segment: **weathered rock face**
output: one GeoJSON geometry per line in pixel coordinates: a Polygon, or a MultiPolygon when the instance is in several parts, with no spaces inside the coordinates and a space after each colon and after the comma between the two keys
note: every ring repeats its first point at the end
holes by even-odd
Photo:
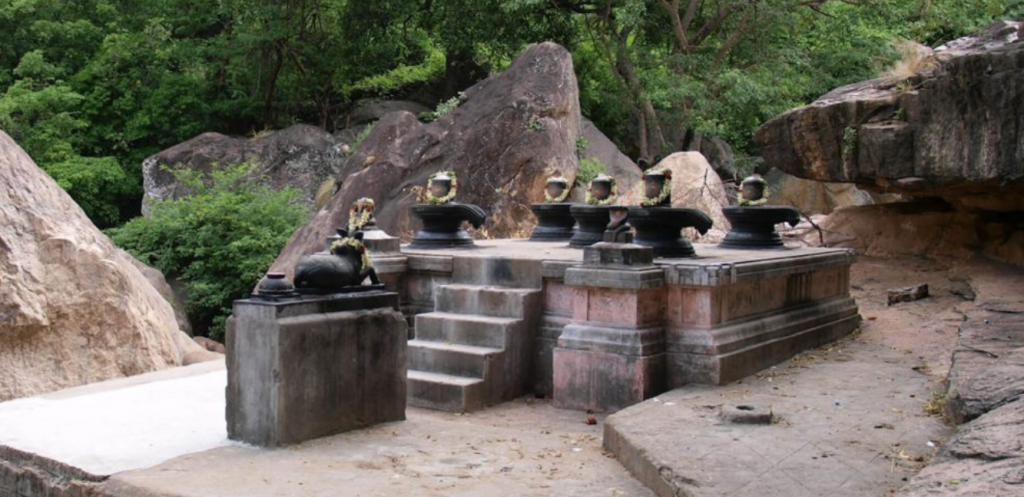
{"type": "Polygon", "coordinates": [[[815,230],[809,231],[804,241],[811,245],[818,245],[823,238],[825,246],[853,248],[860,254],[880,257],[903,256],[916,256],[948,260],[967,260],[977,253],[1008,264],[1024,267],[1024,230],[1019,219],[1009,216],[984,213],[960,211],[941,201],[916,201],[840,208],[818,223],[822,229],[821,235],[815,230]]]}
{"type": "Polygon", "coordinates": [[[433,110],[425,106],[416,102],[400,100],[380,100],[382,101],[371,102],[358,106],[346,115],[345,120],[349,127],[357,125],[363,125],[372,123],[379,120],[389,113],[404,111],[417,115],[433,110]]]}
{"type": "Polygon", "coordinates": [[[479,83],[465,91],[466,99],[450,113],[429,124],[420,123],[413,114],[401,111],[384,116],[345,165],[341,175],[344,183],[325,208],[319,211],[309,224],[299,230],[274,264],[273,270],[290,272],[299,256],[320,250],[323,239],[337,227],[346,225],[350,203],[361,197],[372,197],[377,203],[376,218],[378,225],[387,232],[409,238],[414,228],[408,211],[429,175],[440,170],[455,170],[458,177],[458,202],[480,205],[489,215],[485,228],[491,237],[527,236],[534,221],[528,204],[543,201],[543,188],[547,177],[557,170],[571,179],[577,172],[575,142],[581,131],[577,84],[569,52],[557,44],[541,43],[530,47],[504,72],[479,83]]]}
{"type": "Polygon", "coordinates": [[[296,125],[253,139],[227,136],[217,133],[205,133],[154,155],[143,161],[144,188],[143,213],[148,213],[147,203],[157,200],[175,198],[185,193],[183,186],[164,168],[180,165],[207,173],[214,164],[231,165],[254,161],[257,165],[256,175],[265,178],[270,187],[278,189],[290,186],[298,190],[303,201],[312,206],[317,188],[328,178],[338,173],[345,158],[340,143],[332,135],[317,127],[306,125],[296,125]]]}
{"type": "Polygon", "coordinates": [[[907,79],[883,78],[839,88],[812,103],[772,119],[758,130],[756,139],[768,164],[799,177],[820,181],[856,183],[863,188],[921,196],[939,196],[964,209],[1010,212],[1024,210],[1024,44],[1019,38],[1020,23],[1003,23],[994,24],[985,34],[955,41],[934,51],[935,66],[907,79]]]}
{"type": "Polygon", "coordinates": [[[847,183],[828,183],[802,179],[782,172],[777,169],[773,169],[764,177],[770,186],[770,199],[772,204],[779,205],[787,205],[796,208],[804,215],[823,214],[828,214],[839,208],[845,207],[894,202],[899,200],[899,196],[891,194],[875,194],[859,189],[854,185],[847,183]]]}
{"type": "MultiPolygon", "coordinates": [[[[665,158],[653,167],[658,168],[669,168],[672,172],[672,206],[679,208],[691,208],[701,210],[713,220],[713,228],[701,238],[693,229],[687,229],[687,238],[709,243],[716,243],[721,241],[730,228],[730,224],[721,210],[729,205],[729,199],[721,179],[704,156],[696,152],[677,152],[665,158]]],[[[639,204],[643,197],[643,181],[638,181],[623,199],[622,204],[633,205],[639,204]]]]}
{"type": "Polygon", "coordinates": [[[171,305],[156,291],[125,253],[117,249],[92,223],[68,195],[26,155],[8,135],[0,131],[0,216],[0,401],[213,358],[179,331],[171,305]]]}
{"type": "Polygon", "coordinates": [[[642,181],[642,171],[631,159],[620,151],[616,145],[589,120],[585,118],[582,121],[582,133],[588,144],[587,148],[579,155],[583,159],[599,159],[606,167],[606,174],[616,178],[621,192],[633,191],[634,186],[642,181]]]}

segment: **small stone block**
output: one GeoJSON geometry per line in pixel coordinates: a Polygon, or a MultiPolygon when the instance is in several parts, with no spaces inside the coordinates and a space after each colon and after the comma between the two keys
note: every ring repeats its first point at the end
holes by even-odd
{"type": "Polygon", "coordinates": [[[750,405],[726,405],[722,407],[720,416],[723,422],[727,423],[736,424],[771,425],[774,421],[774,415],[772,409],[750,405]]]}
{"type": "Polygon", "coordinates": [[[915,286],[901,289],[888,290],[888,305],[890,306],[897,303],[908,302],[919,300],[929,296],[929,289],[927,284],[920,284],[915,286]]]}
{"type": "Polygon", "coordinates": [[[649,267],[653,265],[654,254],[651,248],[629,243],[600,242],[584,249],[584,265],[597,266],[649,267]]]}
{"type": "Polygon", "coordinates": [[[645,268],[641,267],[630,268],[626,267],[588,267],[584,266],[571,268],[565,271],[565,284],[572,286],[580,286],[627,289],[637,290],[662,287],[665,283],[665,271],[659,267],[653,266],[645,268]]]}

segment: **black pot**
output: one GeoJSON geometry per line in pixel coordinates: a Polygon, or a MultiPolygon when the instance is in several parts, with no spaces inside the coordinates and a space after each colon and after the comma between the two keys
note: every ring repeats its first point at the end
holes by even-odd
{"type": "Polygon", "coordinates": [[[574,235],[574,227],[576,222],[571,213],[571,203],[539,203],[531,205],[531,210],[537,218],[538,222],[529,239],[533,241],[557,241],[568,240],[574,235]]]}
{"type": "Polygon", "coordinates": [[[643,246],[651,247],[656,257],[673,258],[695,257],[696,253],[690,241],[683,237],[681,232],[683,228],[692,227],[702,234],[706,233],[712,226],[712,220],[703,212],[695,209],[656,207],[647,208],[631,207],[629,215],[629,221],[636,233],[634,243],[643,246]]]}
{"type": "Polygon", "coordinates": [[[410,245],[411,248],[442,248],[475,246],[473,240],[466,230],[462,228],[463,222],[469,221],[476,229],[482,226],[486,219],[486,215],[482,209],[474,205],[453,203],[439,205],[418,204],[411,207],[412,214],[422,222],[423,228],[416,233],[410,245]]]}
{"type": "Polygon", "coordinates": [[[570,211],[578,226],[569,242],[570,247],[585,247],[603,241],[604,237],[604,233],[610,221],[609,206],[572,205],[570,211]]]}
{"type": "Polygon", "coordinates": [[[784,248],[783,240],[774,227],[778,224],[784,222],[796,227],[800,220],[798,211],[792,207],[782,206],[754,206],[752,207],[727,207],[723,209],[723,213],[733,227],[719,246],[726,248],[751,249],[775,249],[784,248]]]}

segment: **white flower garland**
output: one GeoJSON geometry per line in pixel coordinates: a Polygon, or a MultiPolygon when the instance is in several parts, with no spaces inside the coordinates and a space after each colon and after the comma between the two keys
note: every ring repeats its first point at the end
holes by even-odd
{"type": "Polygon", "coordinates": [[[347,237],[331,243],[331,254],[337,255],[337,251],[346,246],[351,247],[360,253],[364,271],[372,266],[368,251],[363,242],[355,238],[347,237]]]}
{"type": "Polygon", "coordinates": [[[349,232],[353,233],[362,229],[368,224],[373,214],[374,202],[372,199],[364,197],[359,199],[351,205],[349,212],[349,219],[348,228],[349,232]]]}
{"type": "Polygon", "coordinates": [[[606,176],[600,176],[592,180],[586,191],[586,202],[588,205],[601,206],[606,206],[611,205],[617,201],[618,192],[617,183],[614,177],[606,176]],[[592,192],[592,183],[597,179],[608,179],[611,185],[609,197],[603,200],[598,200],[593,197],[592,192]]]}
{"type": "Polygon", "coordinates": [[[545,200],[546,203],[559,203],[564,202],[571,192],[571,188],[568,186],[568,182],[566,178],[559,176],[555,177],[552,177],[547,180],[547,184],[553,181],[561,181],[566,184],[566,188],[564,190],[560,195],[556,197],[552,197],[548,191],[546,185],[544,190],[545,200]]]}
{"type": "Polygon", "coordinates": [[[770,189],[766,181],[760,177],[755,176],[743,181],[745,182],[750,181],[759,183],[763,185],[763,193],[760,199],[754,200],[748,200],[743,197],[742,192],[742,188],[739,194],[738,202],[739,206],[761,206],[767,204],[770,194],[770,189]]]}
{"type": "Polygon", "coordinates": [[[457,177],[455,171],[439,171],[429,176],[426,194],[426,199],[429,204],[434,205],[442,205],[451,202],[455,197],[457,193],[457,177]],[[435,178],[441,174],[445,174],[450,177],[451,181],[450,189],[448,194],[442,197],[436,197],[432,191],[432,185],[435,178]]]}
{"type": "Polygon", "coordinates": [[[658,197],[650,198],[646,197],[646,191],[644,198],[641,202],[641,205],[645,207],[657,206],[659,205],[671,196],[672,188],[672,174],[670,169],[664,169],[659,172],[666,178],[658,197]]]}

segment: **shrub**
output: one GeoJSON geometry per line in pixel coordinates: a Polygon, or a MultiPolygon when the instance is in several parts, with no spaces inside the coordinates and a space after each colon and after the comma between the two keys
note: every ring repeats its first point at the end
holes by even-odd
{"type": "Polygon", "coordinates": [[[597,176],[606,172],[606,167],[600,159],[596,157],[592,158],[584,159],[579,160],[576,181],[580,186],[586,186],[597,176]]]}
{"type": "Polygon", "coordinates": [[[102,228],[113,226],[122,221],[122,208],[125,203],[133,201],[137,188],[114,157],[97,158],[75,157],[68,160],[46,166],[45,170],[75,201],[85,212],[94,224],[102,228]]]}
{"type": "Polygon", "coordinates": [[[192,193],[187,197],[154,203],[149,217],[134,219],[122,227],[107,232],[114,242],[140,260],[186,282],[188,294],[186,305],[193,328],[214,338],[222,337],[226,318],[230,315],[232,302],[249,294],[295,231],[306,219],[306,208],[294,202],[298,193],[291,189],[275,191],[253,181],[253,165],[215,167],[207,179],[192,171],[176,169],[172,172],[192,193]]]}

